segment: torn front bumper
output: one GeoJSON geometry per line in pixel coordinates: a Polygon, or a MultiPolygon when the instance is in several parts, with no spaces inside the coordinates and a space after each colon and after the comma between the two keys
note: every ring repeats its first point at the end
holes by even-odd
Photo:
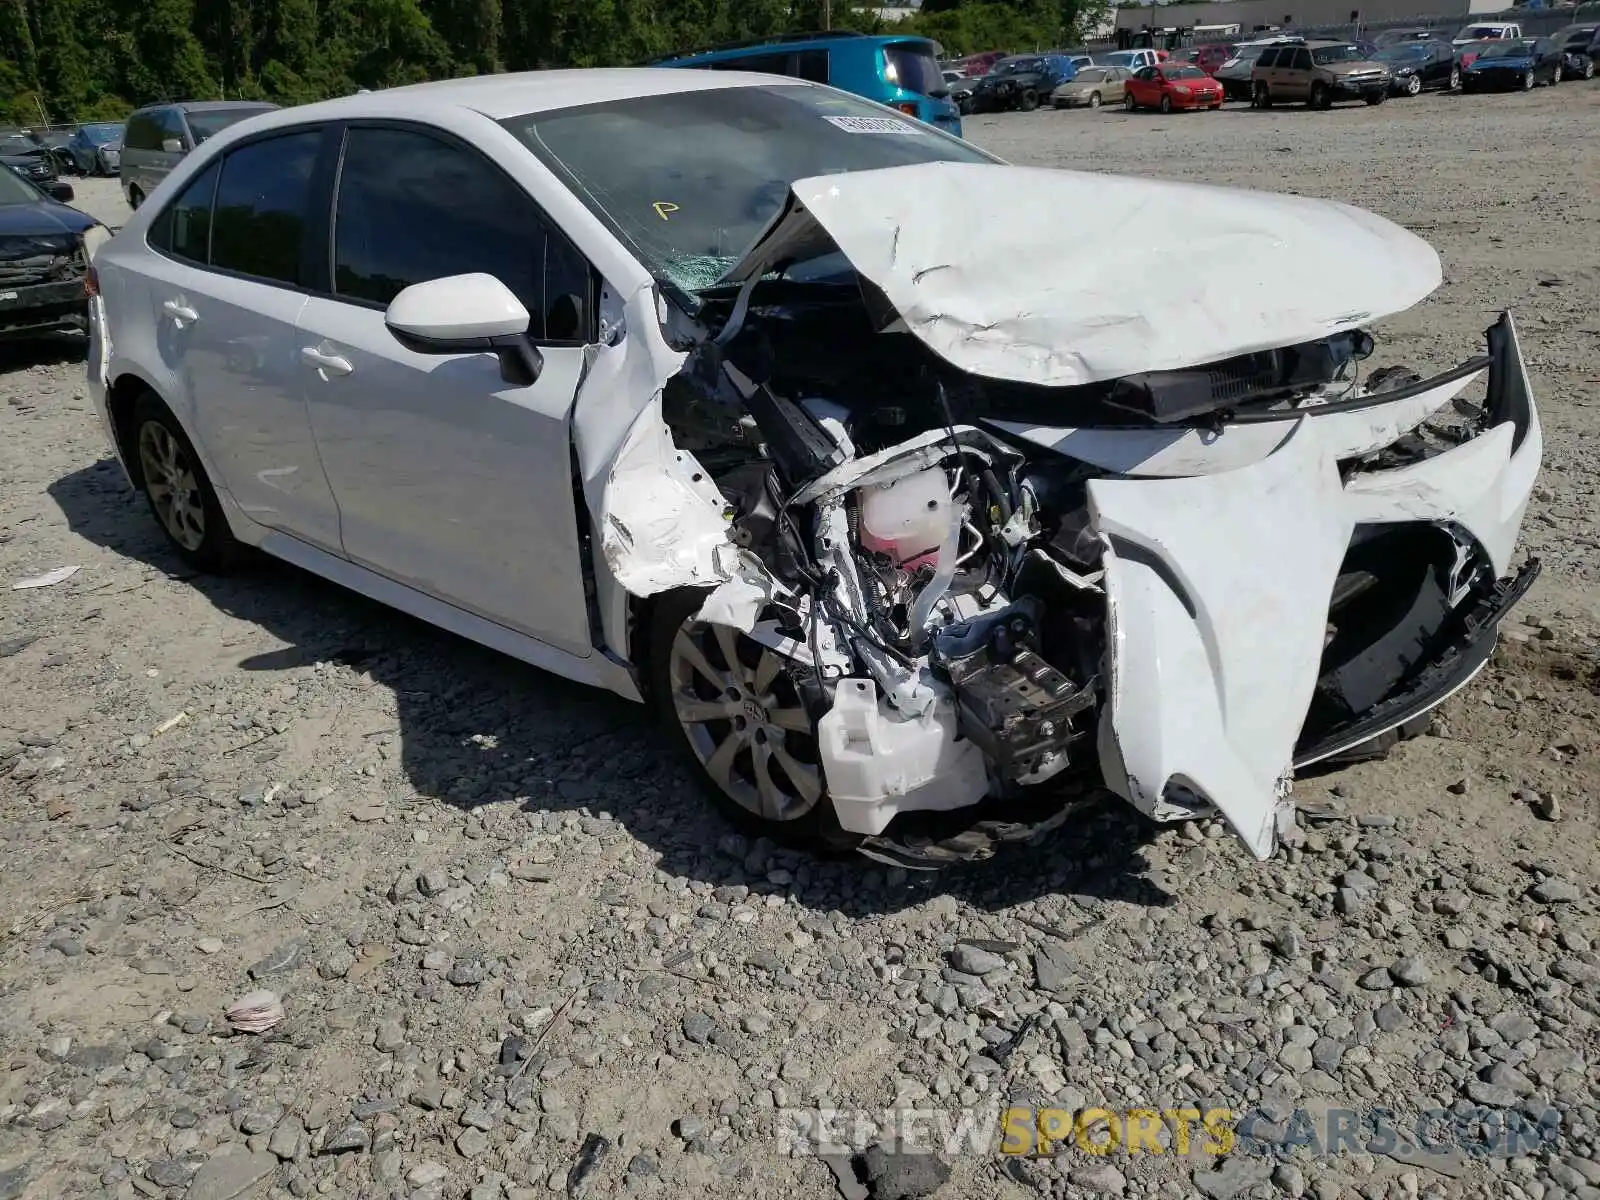
{"type": "MultiPolygon", "coordinates": [[[[1452,371],[1450,389],[1432,379],[1400,393],[1300,410],[1273,424],[1282,439],[1269,454],[1216,473],[1176,478],[1097,479],[1087,485],[1092,515],[1103,544],[1107,606],[1106,697],[1099,732],[1101,766],[1108,786],[1156,820],[1182,820],[1213,805],[1259,858],[1271,855],[1295,763],[1310,760],[1298,746],[1319,679],[1335,584],[1357,526],[1427,522],[1459,531],[1477,547],[1496,577],[1506,576],[1543,449],[1541,433],[1513,322],[1507,314],[1489,331],[1487,416],[1477,437],[1420,461],[1392,469],[1364,469],[1353,456],[1353,419],[1394,437],[1389,409],[1415,394],[1437,395],[1441,405],[1477,373],[1452,371]]],[[[1388,697],[1309,757],[1325,757],[1412,719],[1441,702],[1482,666],[1492,645],[1494,624],[1532,579],[1526,574],[1466,603],[1473,614],[1456,616],[1471,634],[1412,677],[1404,693],[1388,697]]],[[[1218,462],[1229,462],[1230,425],[1215,436],[1218,462]]],[[[1375,437],[1364,451],[1383,448],[1375,437]]]]}

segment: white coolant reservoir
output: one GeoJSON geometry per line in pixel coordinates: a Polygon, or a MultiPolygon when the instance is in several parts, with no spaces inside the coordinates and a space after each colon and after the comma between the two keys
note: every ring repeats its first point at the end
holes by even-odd
{"type": "Polygon", "coordinates": [[[934,467],[901,478],[891,483],[864,487],[858,493],[860,508],[860,543],[864,550],[886,554],[898,565],[909,567],[931,560],[950,528],[953,517],[953,507],[946,475],[942,468],[934,467]]]}

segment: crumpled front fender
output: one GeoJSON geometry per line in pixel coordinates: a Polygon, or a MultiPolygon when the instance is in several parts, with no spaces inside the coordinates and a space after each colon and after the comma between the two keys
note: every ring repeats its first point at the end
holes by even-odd
{"type": "MultiPolygon", "coordinates": [[[[1498,575],[1508,571],[1542,452],[1541,432],[1513,323],[1507,315],[1490,333],[1489,428],[1461,445],[1405,467],[1339,471],[1350,438],[1348,423],[1309,413],[1289,423],[1290,434],[1270,453],[1243,466],[1185,478],[1099,479],[1087,484],[1091,516],[1102,543],[1107,615],[1106,677],[1108,693],[1100,729],[1100,756],[1107,786],[1159,821],[1192,813],[1194,799],[1211,802],[1258,857],[1268,857],[1301,730],[1319,675],[1333,587],[1356,525],[1422,521],[1457,526],[1478,543],[1498,575]]],[[[1370,419],[1387,420],[1380,406],[1370,419]]]]}

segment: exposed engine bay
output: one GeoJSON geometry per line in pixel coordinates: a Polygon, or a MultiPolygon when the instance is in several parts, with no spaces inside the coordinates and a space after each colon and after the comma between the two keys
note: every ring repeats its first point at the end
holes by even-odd
{"type": "MultiPolygon", "coordinates": [[[[666,382],[659,407],[677,461],[720,494],[729,554],[699,618],[738,629],[783,655],[816,730],[814,755],[840,828],[873,842],[907,813],[1005,814],[1040,797],[1107,787],[1159,822],[1219,812],[1258,857],[1270,856],[1286,819],[1294,770],[1320,760],[1380,751],[1470,679],[1492,652],[1496,623],[1533,581],[1536,562],[1512,573],[1512,551],[1541,450],[1537,419],[1509,315],[1488,330],[1486,353],[1428,380],[1396,367],[1369,368],[1375,338],[1350,317],[1323,336],[1196,363],[1113,375],[1053,356],[1015,370],[980,371],[997,353],[980,336],[945,346],[946,313],[912,318],[912,280],[939,268],[892,260],[876,279],[851,254],[836,272],[786,278],[783,268],[839,249],[798,206],[768,239],[789,251],[756,252],[685,321],[668,314],[668,340],[687,352],[682,370],[666,382]],[[1487,380],[1485,400],[1467,401],[1467,385],[1487,380]]],[[[1422,288],[1438,259],[1429,255],[1404,286],[1422,288]]]]}

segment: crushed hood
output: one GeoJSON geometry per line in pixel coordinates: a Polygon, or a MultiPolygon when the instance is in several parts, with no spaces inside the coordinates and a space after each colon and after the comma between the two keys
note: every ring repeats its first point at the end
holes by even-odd
{"type": "Polygon", "coordinates": [[[726,280],[739,283],[788,263],[837,248],[884,296],[909,331],[955,367],[980,376],[1046,386],[1076,386],[1145,371],[1167,370],[1327,337],[1414,306],[1441,283],[1440,259],[1427,243],[1390,221],[1350,205],[1307,197],[1084,172],[971,163],[933,163],[808,178],[794,182],[787,203],[726,280]]]}

